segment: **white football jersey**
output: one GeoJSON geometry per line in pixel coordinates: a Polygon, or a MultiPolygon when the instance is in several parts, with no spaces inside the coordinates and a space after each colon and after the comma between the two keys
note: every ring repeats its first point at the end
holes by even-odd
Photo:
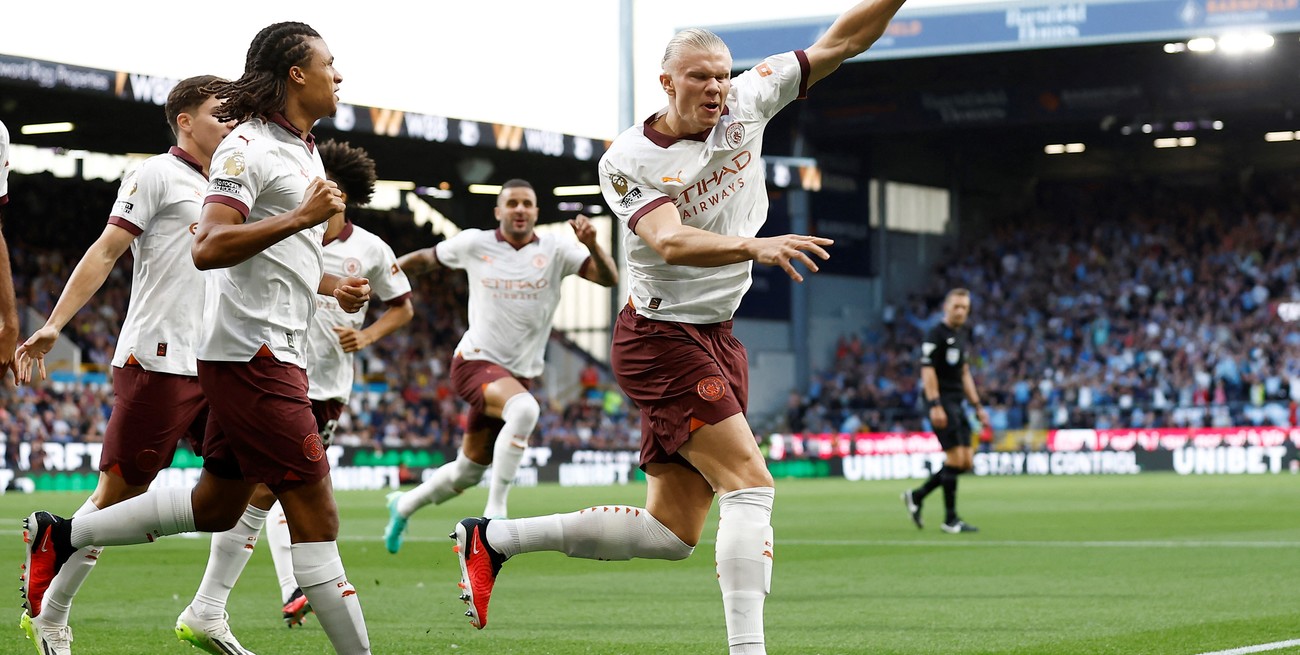
{"type": "Polygon", "coordinates": [[[8,201],[8,176],[10,169],[9,153],[10,147],[10,137],[7,129],[3,122],[0,122],[0,205],[5,205],[8,201]]]}
{"type": "MultiPolygon", "coordinates": [[[[235,266],[205,271],[205,303],[198,358],[205,361],[250,361],[264,344],[278,360],[305,368],[306,333],[315,310],[317,290],[323,274],[322,243],[325,222],[291,235],[235,266]]],[[[300,206],[310,180],[327,178],[312,136],[305,138],[279,114],[271,121],[254,118],[239,125],[221,142],[213,156],[205,203],[219,202],[237,209],[250,223],[286,213],[300,206]]]]}
{"type": "Polygon", "coordinates": [[[203,315],[203,276],[193,263],[190,251],[208,181],[199,162],[179,147],[172,147],[168,154],[151,157],[123,179],[108,222],[128,231],[136,237],[131,243],[133,274],[128,310],[120,332],[112,364],[121,368],[132,355],[145,370],[189,376],[196,376],[196,346],[203,315]]]}
{"type": "MultiPolygon", "coordinates": [[[[351,394],[354,376],[354,353],[345,353],[333,327],[342,326],[360,330],[363,326],[368,304],[356,313],[346,313],[333,296],[316,295],[317,308],[307,336],[307,369],[309,385],[308,397],[314,400],[337,400],[346,403],[351,394]]],[[[379,237],[349,222],[336,238],[323,245],[324,270],[335,275],[368,278],[372,291],[372,296],[389,304],[400,304],[411,295],[410,281],[399,267],[392,249],[379,237]]]]}
{"type": "Polygon", "coordinates": [[[580,272],[591,253],[576,240],[564,241],[550,235],[535,235],[533,241],[518,250],[499,232],[469,229],[435,246],[435,255],[442,266],[466,270],[469,282],[468,328],[457,347],[457,353],[466,360],[486,360],[501,366],[520,378],[534,378],[543,372],[545,346],[560,297],[560,282],[566,276],[580,272]]]}
{"type": "Polygon", "coordinates": [[[683,224],[722,235],[754,237],[766,220],[768,204],[761,150],[764,127],[777,112],[806,91],[810,64],[801,50],[773,56],[733,79],[723,116],[710,132],[676,139],[651,128],[661,112],[619,135],[599,162],[600,182],[605,201],[628,229],[624,237],[630,283],[631,302],[639,314],[652,319],[701,324],[730,320],[751,282],[751,261],[716,267],[669,265],[634,232],[641,217],[663,204],[674,203],[683,224]]]}

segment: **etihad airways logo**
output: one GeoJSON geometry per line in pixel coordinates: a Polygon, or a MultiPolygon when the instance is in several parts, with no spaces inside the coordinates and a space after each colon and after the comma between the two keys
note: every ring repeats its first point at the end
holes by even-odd
{"type": "Polygon", "coordinates": [[[689,185],[675,198],[674,203],[684,219],[693,218],[724,201],[745,186],[745,181],[741,173],[754,161],[751,151],[745,150],[734,155],[720,166],[689,185]]]}
{"type": "Polygon", "coordinates": [[[549,287],[549,280],[545,278],[539,278],[535,280],[519,279],[514,280],[497,278],[484,278],[481,282],[482,286],[489,289],[507,291],[538,291],[549,287]]]}

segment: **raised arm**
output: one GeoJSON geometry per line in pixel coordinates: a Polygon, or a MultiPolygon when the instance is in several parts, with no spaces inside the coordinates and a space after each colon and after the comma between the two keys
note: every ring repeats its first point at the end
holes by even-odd
{"type": "Polygon", "coordinates": [[[402,271],[408,275],[423,275],[440,267],[433,246],[408,253],[398,258],[397,262],[402,271]]]}
{"type": "Polygon", "coordinates": [[[587,217],[582,215],[568,221],[578,239],[589,250],[591,264],[582,273],[583,278],[606,287],[612,287],[618,284],[618,276],[617,269],[611,257],[599,244],[595,228],[587,217]]]}
{"type": "Polygon", "coordinates": [[[826,77],[839,67],[841,63],[866,51],[884,32],[888,24],[903,4],[905,0],[865,0],[842,14],[816,42],[805,50],[810,65],[809,86],[826,77]]]}

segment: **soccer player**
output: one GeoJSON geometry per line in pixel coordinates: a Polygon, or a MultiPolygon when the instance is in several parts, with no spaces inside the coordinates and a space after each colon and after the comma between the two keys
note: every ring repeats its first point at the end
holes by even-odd
{"type": "Polygon", "coordinates": [[[977,532],[978,528],[966,523],[957,516],[956,503],[958,476],[972,469],[971,427],[964,411],[963,398],[973,406],[982,425],[989,426],[989,417],[982,403],[969,368],[968,353],[970,330],[967,323],[971,309],[970,291],[957,287],[947,292],[943,305],[943,318],[927,335],[921,346],[921,374],[924,397],[929,409],[929,419],[946,456],[944,465],[930,476],[921,487],[903,492],[902,499],[913,521],[919,529],[923,527],[922,506],[925,499],[936,488],[943,487],[946,513],[942,529],[949,533],[977,532]]]}
{"type": "MultiPolygon", "coordinates": [[[[356,590],[348,581],[337,550],[338,518],[324,449],[307,396],[304,350],[317,292],[334,296],[345,310],[356,311],[369,299],[369,284],[364,278],[334,276],[323,271],[321,246],[326,220],[346,207],[336,184],[328,182],[310,131],[316,121],[337,111],[339,76],[326,42],[308,24],[288,22],[272,24],[253,37],[240,80],[210,87],[223,102],[216,117],[240,123],[214,153],[212,173],[191,251],[195,265],[205,272],[204,318],[199,332],[197,373],[210,411],[204,442],[204,469],[194,490],[158,489],[87,516],[63,519],[39,510],[28,517],[27,573],[23,592],[38,611],[50,581],[76,549],[90,544],[109,545],[144,543],[165,535],[194,531],[220,532],[233,528],[244,514],[256,483],[267,484],[283,505],[293,541],[294,572],[337,653],[369,654],[369,642],[356,590]]],[[[178,621],[177,632],[193,632],[195,643],[212,653],[244,652],[212,640],[213,619],[184,612],[178,621]]]]}
{"type": "Polygon", "coordinates": [[[387,550],[398,553],[409,516],[424,505],[446,501],[478,483],[490,464],[493,470],[485,516],[506,517],[508,489],[517,472],[529,438],[539,418],[540,405],[528,391],[532,379],[543,371],[546,344],[560,296],[560,284],[563,277],[574,274],[606,287],[617,285],[617,270],[611,258],[597,242],[595,229],[584,215],[568,221],[580,244],[536,234],[537,196],[530,183],[515,178],[504,183],[493,212],[500,226],[494,231],[469,229],[431,248],[405,254],[398,262],[409,274],[420,274],[439,266],[466,270],[469,280],[469,326],[456,348],[450,371],[456,393],[470,405],[467,431],[456,459],[438,468],[431,478],[407,493],[395,492],[388,497],[390,520],[384,533],[387,550]]]}
{"type": "MultiPolygon", "coordinates": [[[[196,369],[196,339],[202,320],[203,277],[189,255],[213,151],[234,126],[213,116],[220,102],[203,88],[221,80],[210,75],[183,79],[170,92],[164,108],[167,122],[178,142],[168,153],[150,158],[124,178],[104,230],[75,267],[46,324],[16,349],[24,383],[31,380],[33,364],[44,377],[44,357],[56,342],[63,328],[101,287],[121,255],[130,247],[134,258],[130,300],[113,359],[114,408],[105,432],[97,489],[73,516],[82,517],[144,493],[159,471],[170,464],[179,440],[188,436],[198,451],[207,419],[207,402],[200,389],[196,369]]],[[[67,621],[74,596],[96,563],[101,549],[88,543],[75,552],[55,577],[43,597],[30,598],[20,623],[41,653],[67,654],[73,637],[67,621]]]]}
{"type": "MultiPolygon", "coordinates": [[[[307,337],[308,393],[323,441],[329,445],[353,387],[355,354],[407,324],[414,317],[410,284],[393,251],[381,238],[350,221],[344,212],[329,218],[324,238],[323,254],[325,270],[334,274],[360,276],[370,280],[372,291],[387,307],[377,320],[363,329],[366,310],[354,313],[345,312],[333,298],[318,295],[316,313],[307,337]]],[[[366,151],[344,142],[326,141],[319,148],[327,178],[338,185],[349,208],[368,204],[373,194],[376,177],[374,162],[366,151]]],[[[300,625],[311,608],[293,576],[288,528],[280,507],[271,507],[272,521],[267,528],[268,539],[282,593],[284,619],[289,626],[300,625]]]]}
{"type": "MultiPolygon", "coordinates": [[[[16,295],[13,282],[8,249],[2,229],[0,231],[0,377],[7,375],[6,371],[12,370],[16,382],[18,377],[17,362],[14,355],[19,336],[20,326],[17,311],[16,295]]],[[[8,203],[8,185],[10,137],[5,123],[0,122],[0,208],[8,203]]]]}
{"type": "Polygon", "coordinates": [[[861,53],[881,35],[903,0],[867,0],[848,10],[807,50],[774,55],[732,80],[730,51],[715,34],[698,28],[680,32],[667,44],[660,81],[669,106],[618,136],[598,165],[605,201],[629,228],[624,240],[632,296],[616,322],[611,357],[617,382],[642,410],[641,465],[648,479],[646,507],[600,506],[572,513],[516,520],[464,519],[453,530],[469,617],[477,628],[486,625],[488,604],[502,563],[519,553],[550,550],[590,559],[623,560],[635,557],[680,560],[692,554],[715,496],[720,495],[715,557],[731,654],[764,653],[763,607],[771,575],[773,482],[745,417],[748,370],[745,349],[731,334],[731,319],[751,281],[751,262],[782,267],[793,280],[803,281],[795,262],[815,272],[814,257],[826,259],[830,239],[799,235],[755,238],[766,217],[767,199],[761,153],[764,126],[782,108],[849,58],[861,53]]]}

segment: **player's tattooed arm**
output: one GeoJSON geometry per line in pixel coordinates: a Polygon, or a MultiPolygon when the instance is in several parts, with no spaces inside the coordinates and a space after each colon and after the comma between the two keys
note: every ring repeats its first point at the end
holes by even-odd
{"type": "Polygon", "coordinates": [[[426,274],[438,268],[439,264],[433,246],[408,253],[398,258],[397,262],[402,271],[408,275],[416,276],[426,274]]]}

